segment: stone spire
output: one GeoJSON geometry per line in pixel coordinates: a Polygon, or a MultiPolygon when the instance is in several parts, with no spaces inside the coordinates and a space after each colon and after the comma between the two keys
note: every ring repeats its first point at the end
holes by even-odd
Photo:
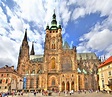
{"type": "Polygon", "coordinates": [[[27,29],[25,29],[25,33],[23,41],[27,41],[27,29]]]}
{"type": "Polygon", "coordinates": [[[31,55],[35,55],[34,48],[34,42],[32,42],[32,48],[30,54],[31,55]]]}
{"type": "Polygon", "coordinates": [[[18,60],[18,64],[17,69],[19,74],[24,74],[25,72],[25,66],[22,65],[25,64],[29,61],[29,47],[27,39],[27,29],[25,29],[25,34],[23,39],[22,44],[20,48],[20,50],[18,60]]]}

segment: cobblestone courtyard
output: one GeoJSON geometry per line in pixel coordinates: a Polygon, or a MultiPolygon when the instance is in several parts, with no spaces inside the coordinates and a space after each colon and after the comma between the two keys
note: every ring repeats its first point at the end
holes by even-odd
{"type": "MultiPolygon", "coordinates": [[[[95,92],[91,93],[85,93],[87,94],[83,93],[79,93],[81,94],[75,93],[71,95],[67,94],[66,96],[64,93],[59,94],[61,95],[59,96],[58,93],[53,93],[52,96],[48,96],[50,97],[112,97],[112,94],[105,94],[100,92],[98,93],[95,92]]],[[[45,96],[44,96],[40,93],[36,94],[36,96],[33,95],[35,94],[31,93],[26,93],[28,94],[24,94],[23,96],[17,96],[19,95],[15,96],[7,96],[9,97],[47,97],[45,96]]]]}

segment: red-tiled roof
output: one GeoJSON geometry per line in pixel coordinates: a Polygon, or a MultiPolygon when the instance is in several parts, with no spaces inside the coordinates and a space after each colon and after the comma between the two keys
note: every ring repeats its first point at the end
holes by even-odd
{"type": "Polygon", "coordinates": [[[100,68],[106,65],[107,65],[107,64],[112,62],[112,56],[110,57],[106,60],[104,61],[106,62],[104,62],[97,67],[100,68]]]}

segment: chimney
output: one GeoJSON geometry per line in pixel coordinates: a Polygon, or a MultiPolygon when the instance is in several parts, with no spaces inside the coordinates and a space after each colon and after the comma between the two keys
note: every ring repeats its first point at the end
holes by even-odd
{"type": "Polygon", "coordinates": [[[11,66],[11,69],[14,70],[14,66],[11,66]]]}
{"type": "Polygon", "coordinates": [[[5,68],[9,66],[7,65],[5,65],[5,68]]]}

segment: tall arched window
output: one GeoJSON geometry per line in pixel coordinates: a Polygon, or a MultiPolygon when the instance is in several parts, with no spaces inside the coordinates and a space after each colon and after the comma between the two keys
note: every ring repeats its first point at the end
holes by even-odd
{"type": "Polygon", "coordinates": [[[55,85],[55,79],[52,79],[52,85],[55,85]]]}
{"type": "Polygon", "coordinates": [[[30,81],[30,88],[33,88],[34,86],[34,81],[33,77],[30,81]]]}
{"type": "Polygon", "coordinates": [[[53,48],[53,43],[52,45],[52,50],[53,48]]]}
{"type": "Polygon", "coordinates": [[[55,58],[52,58],[51,63],[52,66],[50,67],[53,69],[55,69],[55,58]]]}
{"type": "Polygon", "coordinates": [[[55,45],[54,43],[53,49],[55,49],[55,45]]]}
{"type": "Polygon", "coordinates": [[[55,49],[55,43],[53,39],[52,44],[52,49],[55,49]]]}
{"type": "Polygon", "coordinates": [[[53,42],[52,47],[52,49],[55,49],[55,44],[53,42]]]}

